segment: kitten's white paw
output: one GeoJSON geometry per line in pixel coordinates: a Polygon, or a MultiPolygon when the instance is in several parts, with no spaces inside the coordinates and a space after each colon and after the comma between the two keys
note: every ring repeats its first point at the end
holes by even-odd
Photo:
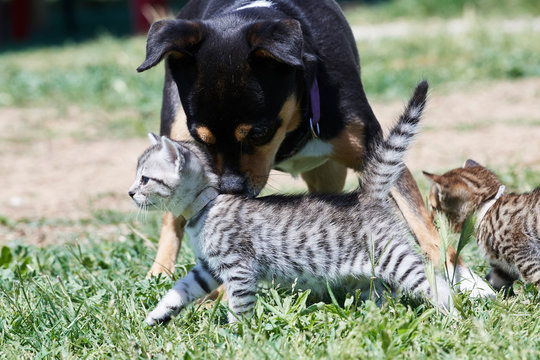
{"type": "Polygon", "coordinates": [[[155,325],[157,321],[152,312],[146,317],[145,321],[148,325],[153,326],[155,325]]]}
{"type": "Polygon", "coordinates": [[[154,310],[149,313],[145,321],[148,325],[153,326],[157,324],[165,323],[169,321],[171,317],[177,314],[181,310],[183,303],[181,295],[177,291],[171,290],[162,298],[154,310]]]}
{"type": "Polygon", "coordinates": [[[461,266],[457,268],[456,275],[456,281],[459,285],[459,289],[462,291],[470,291],[470,297],[495,297],[496,295],[495,291],[491,287],[488,282],[475,274],[468,268],[461,266]]]}
{"type": "Polygon", "coordinates": [[[439,307],[449,311],[449,312],[453,312],[454,308],[452,296],[451,289],[446,280],[440,276],[436,276],[436,298],[434,299],[439,307]]]}
{"type": "Polygon", "coordinates": [[[148,314],[148,315],[145,321],[148,325],[153,326],[157,324],[160,324],[168,322],[171,318],[173,314],[173,312],[169,309],[161,307],[158,306],[158,307],[148,314]]]}
{"type": "Polygon", "coordinates": [[[228,322],[230,325],[234,324],[238,322],[238,320],[237,316],[230,311],[228,313],[228,322]]]}

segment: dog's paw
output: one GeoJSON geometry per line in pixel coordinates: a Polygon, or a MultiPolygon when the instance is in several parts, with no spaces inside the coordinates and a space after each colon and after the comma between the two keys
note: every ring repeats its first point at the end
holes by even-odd
{"type": "Polygon", "coordinates": [[[168,268],[161,265],[157,263],[154,263],[147,274],[146,277],[148,279],[159,276],[161,274],[170,278],[172,277],[172,273],[174,270],[174,266],[168,268]],[[170,270],[172,267],[172,271],[170,270]]]}

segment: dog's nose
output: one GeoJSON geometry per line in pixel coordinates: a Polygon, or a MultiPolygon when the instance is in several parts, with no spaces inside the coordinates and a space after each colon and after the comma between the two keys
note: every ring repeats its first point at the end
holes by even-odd
{"type": "Polygon", "coordinates": [[[231,173],[225,173],[220,180],[220,192],[228,194],[243,194],[247,191],[246,180],[245,178],[237,174],[231,173]]]}
{"type": "Polygon", "coordinates": [[[133,198],[135,194],[135,192],[133,191],[129,191],[128,193],[131,198],[133,198]]]}

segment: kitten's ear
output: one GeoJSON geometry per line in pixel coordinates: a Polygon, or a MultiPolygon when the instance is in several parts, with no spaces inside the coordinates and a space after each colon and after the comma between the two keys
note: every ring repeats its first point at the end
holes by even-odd
{"type": "Polygon", "coordinates": [[[434,183],[440,183],[440,180],[441,176],[439,175],[434,174],[424,171],[422,171],[423,175],[429,180],[434,183]]]}
{"type": "Polygon", "coordinates": [[[161,136],[161,143],[162,147],[161,151],[163,155],[167,160],[176,165],[177,169],[181,169],[180,168],[184,162],[184,159],[177,144],[165,136],[161,136]]]}
{"type": "Polygon", "coordinates": [[[435,211],[440,208],[441,197],[442,195],[440,180],[441,182],[441,176],[424,171],[422,171],[423,173],[432,183],[429,195],[429,202],[431,210],[431,216],[433,221],[435,215],[435,211]]]}
{"type": "Polygon", "coordinates": [[[160,142],[160,138],[155,134],[151,132],[150,131],[147,135],[151,143],[151,145],[155,145],[159,143],[160,142]]]}
{"type": "Polygon", "coordinates": [[[475,161],[471,159],[467,159],[469,160],[466,160],[463,166],[463,168],[467,168],[476,167],[482,166],[480,164],[475,161]]]}

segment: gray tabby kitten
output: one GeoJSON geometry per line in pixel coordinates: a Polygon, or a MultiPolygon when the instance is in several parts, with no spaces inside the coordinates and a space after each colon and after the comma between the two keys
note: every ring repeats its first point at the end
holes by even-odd
{"type": "Polygon", "coordinates": [[[476,212],[477,216],[476,225],[477,243],[489,261],[491,269],[487,279],[496,290],[508,287],[521,275],[524,280],[540,286],[540,187],[530,193],[520,194],[504,194],[504,186],[496,176],[489,170],[472,160],[467,160],[463,167],[451,170],[441,176],[423,172],[433,183],[430,196],[430,203],[433,210],[439,210],[448,216],[452,227],[459,232],[467,215],[472,212],[476,212]]]}
{"type": "Polygon", "coordinates": [[[209,156],[194,143],[172,141],[165,137],[152,137],[153,145],[143,153],[138,162],[136,180],[128,192],[140,208],[150,206],[168,210],[187,219],[186,231],[198,258],[196,266],[169,291],[147,317],[146,322],[151,325],[167,321],[189,303],[207,294],[224,282],[229,299],[229,322],[234,322],[239,316],[250,313],[254,305],[258,280],[275,281],[283,285],[297,281],[301,288],[310,288],[316,292],[324,292],[327,281],[338,282],[353,277],[377,277],[398,285],[413,294],[428,296],[443,307],[450,307],[450,291],[446,282],[438,281],[438,292],[431,288],[425,273],[423,257],[410,245],[408,227],[395,213],[393,206],[388,200],[389,192],[398,179],[404,166],[403,159],[406,149],[416,130],[425,102],[428,85],[425,81],[419,84],[404,113],[385,141],[380,141],[372,150],[366,165],[361,186],[354,193],[331,195],[270,196],[252,199],[239,196],[217,194],[218,176],[213,172],[209,156]]]}

